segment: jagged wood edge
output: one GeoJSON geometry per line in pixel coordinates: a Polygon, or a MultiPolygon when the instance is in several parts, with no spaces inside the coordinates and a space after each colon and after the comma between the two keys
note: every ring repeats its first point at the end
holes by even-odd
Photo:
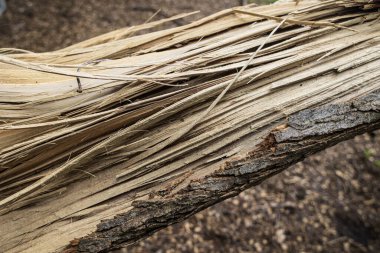
{"type": "Polygon", "coordinates": [[[266,179],[280,172],[310,155],[334,145],[342,141],[350,139],[357,135],[380,128],[380,89],[365,96],[343,103],[334,103],[311,109],[307,109],[294,114],[289,117],[286,124],[272,130],[263,142],[243,159],[226,162],[224,166],[210,175],[196,181],[192,181],[173,196],[169,195],[155,199],[139,201],[135,201],[132,209],[111,219],[104,220],[99,223],[95,232],[82,238],[73,240],[64,251],[65,253],[78,252],[105,252],[134,243],[169,225],[182,221],[192,215],[208,207],[238,194],[244,190],[260,183],[266,179]]]}

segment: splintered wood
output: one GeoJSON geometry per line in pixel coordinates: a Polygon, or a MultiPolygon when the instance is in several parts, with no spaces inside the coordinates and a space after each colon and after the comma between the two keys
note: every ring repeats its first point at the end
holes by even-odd
{"type": "Polygon", "coordinates": [[[193,14],[191,13],[119,30],[53,52],[37,53],[11,48],[0,49],[0,251],[13,252],[60,252],[72,239],[82,237],[96,230],[96,223],[132,208],[132,201],[144,199],[176,182],[172,195],[189,181],[204,177],[219,169],[228,160],[246,156],[269,130],[283,123],[288,115],[308,108],[357,98],[380,88],[380,1],[347,0],[343,1],[303,1],[256,7],[248,6],[229,9],[183,26],[136,36],[132,34],[193,14]]]}

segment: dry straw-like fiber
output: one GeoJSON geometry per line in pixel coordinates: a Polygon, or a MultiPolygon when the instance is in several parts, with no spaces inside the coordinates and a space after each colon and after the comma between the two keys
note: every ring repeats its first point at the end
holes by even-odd
{"type": "MultiPolygon", "coordinates": [[[[3,48],[0,58],[0,93],[1,141],[0,170],[1,176],[0,187],[3,199],[0,204],[3,208],[12,202],[28,196],[36,196],[59,186],[63,183],[61,174],[83,167],[91,168],[92,163],[98,164],[97,159],[110,160],[111,164],[125,163],[125,170],[117,175],[119,182],[152,172],[147,167],[173,159],[172,148],[168,147],[199,124],[208,125],[213,121],[207,117],[211,110],[222,119],[228,111],[225,105],[231,97],[240,98],[233,92],[240,89],[254,94],[265,86],[269,92],[318,75],[315,71],[320,68],[331,68],[331,63],[341,62],[338,71],[342,70],[342,65],[353,63],[345,54],[358,54],[368,62],[379,58],[377,19],[379,15],[377,11],[362,11],[379,8],[379,3],[374,1],[324,1],[320,3],[283,4],[278,6],[246,7],[226,10],[188,25],[129,38],[131,34],[190,14],[179,15],[175,17],[109,33],[57,51],[44,53],[35,53],[3,48]],[[252,55],[251,51],[264,45],[263,40],[277,26],[276,20],[284,23],[281,30],[269,38],[269,43],[255,53],[255,61],[245,62],[252,55]],[[213,106],[206,110],[207,106],[229,83],[230,96],[214,102],[213,106]],[[321,57],[319,66],[302,67],[307,63],[311,64],[321,57]],[[270,83],[257,85],[269,76],[274,80],[270,83]],[[292,74],[294,67],[302,69],[298,74],[292,74]],[[238,69],[244,70],[238,77],[233,73],[238,69]]],[[[198,146],[190,140],[183,139],[178,145],[188,143],[187,148],[198,146]]],[[[85,170],[89,171],[107,169],[110,165],[85,170]]],[[[204,127],[203,132],[212,131],[212,126],[204,127]]],[[[74,173],[73,178],[80,177],[80,173],[74,173]]]]}
{"type": "MultiPolygon", "coordinates": [[[[192,13],[119,30],[53,52],[35,53],[17,49],[0,49],[0,210],[3,215],[28,205],[41,203],[56,196],[70,196],[60,214],[64,217],[113,200],[118,196],[146,186],[160,184],[190,172],[203,171],[221,159],[240,152],[235,144],[262,128],[280,121],[289,114],[310,107],[361,95],[380,88],[380,42],[379,1],[348,0],[344,1],[305,1],[285,3],[272,6],[248,6],[225,10],[184,26],[134,36],[134,34],[172,20],[186,17],[192,13]],[[70,195],[70,185],[81,180],[91,182],[91,187],[74,195],[70,195]]],[[[59,207],[44,202],[52,210],[59,207]]],[[[51,222],[47,216],[45,223],[51,222]]]]}

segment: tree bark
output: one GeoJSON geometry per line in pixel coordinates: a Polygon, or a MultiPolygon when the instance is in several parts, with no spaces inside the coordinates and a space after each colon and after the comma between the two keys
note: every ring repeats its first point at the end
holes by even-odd
{"type": "Polygon", "coordinates": [[[177,189],[175,184],[154,195],[148,200],[136,201],[132,203],[132,209],[113,218],[101,221],[97,226],[96,231],[82,238],[73,240],[64,252],[104,252],[131,244],[169,225],[179,222],[204,209],[228,198],[235,196],[245,189],[256,185],[268,178],[280,172],[310,155],[360,134],[380,128],[380,90],[366,96],[343,103],[333,103],[312,109],[303,110],[290,116],[284,124],[278,126],[269,132],[265,139],[246,157],[236,160],[225,162],[224,166],[197,180],[193,180],[177,189]]]}

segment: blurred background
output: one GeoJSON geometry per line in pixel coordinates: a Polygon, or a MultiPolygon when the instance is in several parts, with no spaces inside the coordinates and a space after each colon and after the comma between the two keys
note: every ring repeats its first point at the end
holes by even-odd
{"type": "MultiPolygon", "coordinates": [[[[319,153],[294,166],[254,188],[246,191],[235,197],[201,212],[184,222],[175,225],[161,231],[122,252],[158,252],[290,252],[380,252],[380,131],[360,136],[319,153]]],[[[155,20],[200,9],[200,13],[191,18],[170,23],[160,29],[180,25],[223,9],[254,1],[224,0],[145,0],[141,1],[127,0],[6,0],[7,9],[1,14],[5,1],[0,0],[0,47],[15,47],[38,52],[58,49],[109,31],[146,22],[156,11],[161,10],[152,20],[155,20]]],[[[275,1],[271,0],[256,1],[261,4],[275,1]]]]}

